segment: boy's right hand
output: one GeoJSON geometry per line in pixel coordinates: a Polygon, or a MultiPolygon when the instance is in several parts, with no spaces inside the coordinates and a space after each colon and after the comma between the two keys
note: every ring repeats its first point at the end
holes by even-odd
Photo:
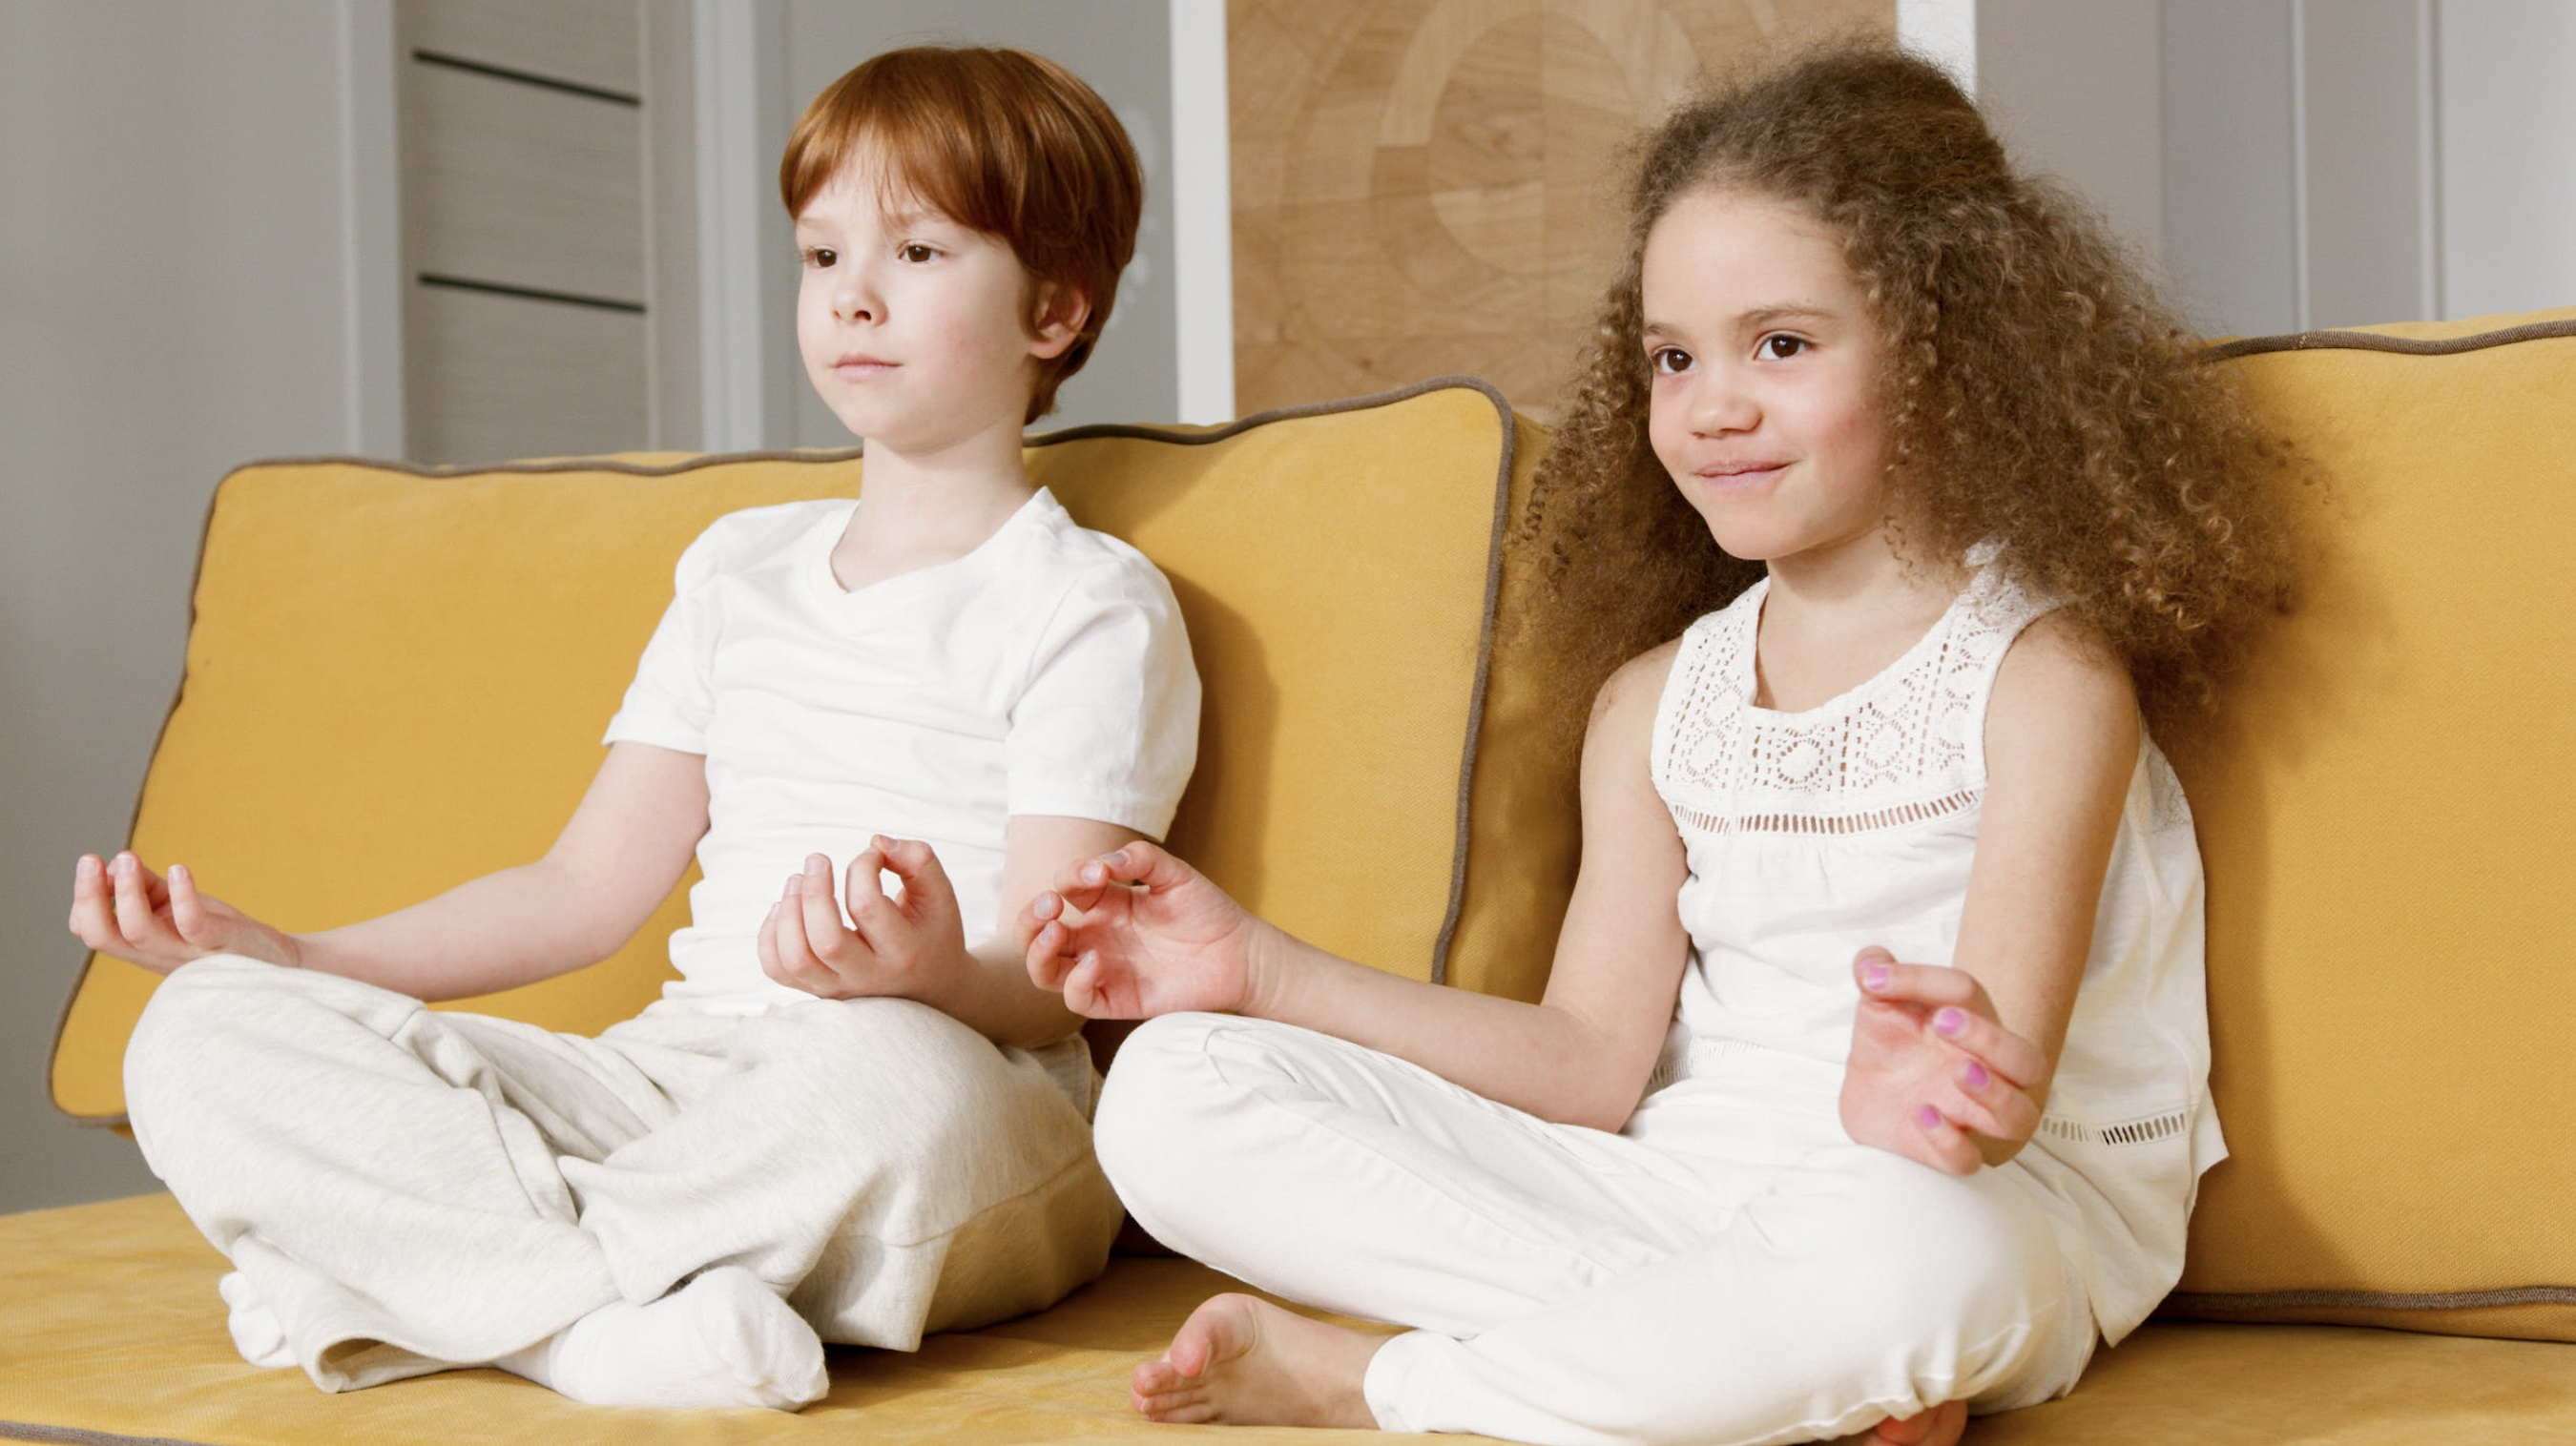
{"type": "Polygon", "coordinates": [[[175,864],[166,879],[150,870],[132,852],[121,852],[108,862],[87,853],[77,861],[69,929],[89,947],[163,975],[205,954],[225,953],[240,955],[287,967],[300,967],[300,951],[294,938],[197,891],[189,870],[175,864]]]}
{"type": "Polygon", "coordinates": [[[1265,926],[1203,876],[1153,843],[1139,840],[1111,853],[1067,866],[1054,889],[1037,893],[1017,921],[1030,976],[1039,986],[1061,992],[1069,1009],[1091,1018],[1138,1019],[1185,1011],[1244,1012],[1256,994],[1256,945],[1265,926]]]}

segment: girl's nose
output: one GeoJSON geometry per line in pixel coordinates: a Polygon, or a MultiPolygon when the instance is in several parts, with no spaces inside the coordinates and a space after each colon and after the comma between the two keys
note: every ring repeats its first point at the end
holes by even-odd
{"type": "Polygon", "coordinates": [[[838,282],[832,296],[832,307],[835,318],[846,325],[882,320],[883,300],[853,265],[838,282]]]}
{"type": "Polygon", "coordinates": [[[1701,372],[1698,385],[1692,389],[1689,417],[1694,431],[1706,435],[1752,430],[1760,422],[1760,407],[1749,390],[1715,369],[1701,372]]]}

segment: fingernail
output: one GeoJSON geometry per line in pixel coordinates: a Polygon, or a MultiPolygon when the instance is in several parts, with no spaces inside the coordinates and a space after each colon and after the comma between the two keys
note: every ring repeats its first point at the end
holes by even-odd
{"type": "Polygon", "coordinates": [[[1989,1072],[1978,1062],[1971,1060],[1963,1068],[1960,1078],[1964,1087],[1971,1090],[1983,1089],[1990,1081],[1989,1072]]]}
{"type": "Polygon", "coordinates": [[[800,894],[802,889],[803,875],[790,875],[786,881],[785,892],[789,894],[800,894]]]}
{"type": "Polygon", "coordinates": [[[1941,1116],[1933,1107],[1926,1105],[1918,1108],[1915,1114],[1916,1123],[1927,1130],[1936,1127],[1941,1121],[1941,1116]]]}
{"type": "Polygon", "coordinates": [[[884,835],[874,835],[871,839],[871,846],[882,852],[890,852],[894,846],[893,841],[884,835]]]}
{"type": "Polygon", "coordinates": [[[828,872],[830,868],[830,862],[828,857],[818,853],[808,855],[805,864],[805,868],[808,873],[828,872]]]}
{"type": "Polygon", "coordinates": [[[1954,1007],[1945,1007],[1935,1013],[1933,1024],[1936,1031],[1945,1036],[1956,1036],[1966,1028],[1967,1020],[1964,1012],[1954,1007]]]}
{"type": "Polygon", "coordinates": [[[76,872],[79,876],[86,877],[97,874],[103,865],[95,856],[83,855],[76,861],[76,872]]]}
{"type": "Polygon", "coordinates": [[[173,864],[169,870],[170,877],[175,881],[187,881],[190,876],[188,868],[183,864],[173,864]]]}
{"type": "Polygon", "coordinates": [[[1081,873],[1084,883],[1096,885],[1106,881],[1106,869],[1099,863],[1095,862],[1084,866],[1081,873]]]}
{"type": "Polygon", "coordinates": [[[1873,964],[1864,967],[1862,971],[1862,980],[1865,988],[1875,991],[1885,989],[1891,976],[1889,970],[1883,965],[1873,964]]]}

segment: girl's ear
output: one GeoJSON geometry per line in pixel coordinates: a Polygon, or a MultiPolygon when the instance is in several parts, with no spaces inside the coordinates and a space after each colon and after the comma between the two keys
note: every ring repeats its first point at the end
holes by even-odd
{"type": "Polygon", "coordinates": [[[1041,281],[1037,286],[1032,306],[1032,356],[1042,360],[1051,360],[1060,356],[1078,340],[1089,315],[1088,300],[1072,287],[1054,281],[1041,281]]]}

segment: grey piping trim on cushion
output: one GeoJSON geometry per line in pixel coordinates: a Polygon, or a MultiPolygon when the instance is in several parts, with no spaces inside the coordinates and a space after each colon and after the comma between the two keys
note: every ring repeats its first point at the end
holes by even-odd
{"type": "MultiPolygon", "coordinates": [[[[1029,447],[1100,438],[1148,440],[1187,446],[1220,442],[1267,423],[1373,409],[1441,390],[1467,390],[1482,394],[1496,409],[1501,431],[1482,618],[1457,784],[1450,889],[1443,920],[1433,945],[1430,980],[1445,984],[1448,956],[1462,908],[1469,837],[1470,785],[1479,742],[1497,621],[1502,555],[1517,442],[1515,414],[1499,388],[1480,378],[1451,374],[1366,396],[1266,410],[1202,432],[1129,424],[1084,425],[1027,438],[1029,447]]],[[[491,465],[431,465],[339,455],[287,457],[247,463],[228,472],[209,499],[189,594],[189,636],[195,633],[197,596],[214,509],[225,482],[244,470],[280,466],[342,464],[425,477],[592,472],[665,477],[713,466],[760,461],[826,463],[860,458],[864,447],[827,450],[777,450],[698,454],[670,464],[625,463],[611,458],[565,458],[491,465]]],[[[128,1115],[86,1116],[63,1109],[51,1091],[54,1071],[72,1008],[96,956],[85,960],[64,1000],[48,1051],[47,1098],[66,1119],[85,1125],[120,1129],[128,1124],[128,1115]]],[[[148,758],[156,760],[185,690],[184,672],[148,758]]],[[[141,787],[125,835],[130,842],[143,806],[141,787]]]]}
{"type": "Polygon", "coordinates": [[[2576,319],[2533,323],[2452,338],[2418,339],[2355,330],[2325,330],[2238,339],[2212,345],[2203,354],[2207,360],[2222,361],[2244,356],[2287,351],[2320,350],[2367,350],[2409,355],[2448,355],[2533,340],[2576,336],[2576,319]]]}
{"type": "Polygon", "coordinates": [[[2244,1293],[2175,1293],[2165,1298],[2164,1311],[2211,1315],[2330,1308],[2401,1311],[2466,1309],[2536,1305],[2576,1305],[2576,1287],[2539,1286],[2482,1291],[2410,1293],[2324,1290],[2298,1290],[2244,1293]]]}
{"type": "Polygon", "coordinates": [[[62,1443],[66,1446],[205,1446],[201,1443],[175,1438],[131,1436],[79,1428],[47,1426],[41,1424],[0,1421],[0,1439],[45,1443],[62,1443]]]}

